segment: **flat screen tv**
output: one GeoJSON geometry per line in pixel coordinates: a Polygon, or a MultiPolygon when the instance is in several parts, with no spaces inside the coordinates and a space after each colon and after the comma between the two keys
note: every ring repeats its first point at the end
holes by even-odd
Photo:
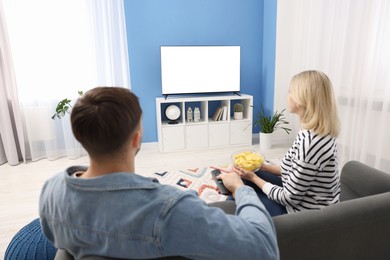
{"type": "Polygon", "coordinates": [[[219,92],[240,92],[240,46],[161,46],[161,63],[162,91],[162,95],[175,94],[202,93],[219,92]]]}

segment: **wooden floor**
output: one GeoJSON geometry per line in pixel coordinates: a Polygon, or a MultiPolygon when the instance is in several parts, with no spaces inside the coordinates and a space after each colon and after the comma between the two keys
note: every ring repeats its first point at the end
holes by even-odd
{"type": "MultiPolygon", "coordinates": [[[[9,243],[13,236],[24,226],[33,220],[38,217],[38,203],[40,190],[45,180],[69,166],[74,165],[88,165],[88,158],[84,157],[75,160],[71,160],[64,158],[53,161],[49,161],[45,159],[35,162],[30,162],[16,166],[11,166],[7,164],[0,165],[0,259],[4,259],[4,254],[9,243]]],[[[157,143],[144,143],[136,159],[136,170],[138,174],[147,176],[155,171],[163,170],[166,171],[187,168],[194,168],[215,165],[228,165],[231,161],[230,157],[233,152],[249,149],[259,151],[259,146],[254,139],[254,145],[245,147],[238,147],[196,151],[172,153],[159,153],[157,143]]],[[[283,157],[289,146],[274,146],[272,149],[264,152],[266,159],[277,162],[283,157]]]]}

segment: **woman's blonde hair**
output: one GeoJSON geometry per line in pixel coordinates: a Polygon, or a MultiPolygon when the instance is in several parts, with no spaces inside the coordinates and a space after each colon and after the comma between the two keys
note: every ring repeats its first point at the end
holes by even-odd
{"type": "Polygon", "coordinates": [[[340,129],[340,124],[335,99],[331,82],[325,73],[318,71],[304,71],[294,76],[291,80],[290,91],[291,97],[301,111],[300,118],[303,128],[311,130],[320,135],[329,135],[337,137],[340,129]]]}

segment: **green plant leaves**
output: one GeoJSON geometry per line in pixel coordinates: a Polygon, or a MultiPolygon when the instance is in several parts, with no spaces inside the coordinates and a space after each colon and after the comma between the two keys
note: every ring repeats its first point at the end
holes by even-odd
{"type": "MultiPolygon", "coordinates": [[[[67,98],[65,98],[58,103],[56,107],[55,114],[51,117],[53,120],[57,118],[60,119],[65,116],[66,113],[70,114],[70,108],[72,107],[70,103],[71,103],[71,100],[67,98]]],[[[81,97],[83,95],[83,91],[78,91],[78,95],[81,97]]]]}
{"type": "Polygon", "coordinates": [[[286,131],[287,135],[292,130],[282,125],[289,124],[284,115],[285,109],[284,109],[279,113],[277,110],[272,116],[267,116],[265,113],[263,106],[261,104],[261,109],[262,110],[257,113],[257,118],[255,121],[254,126],[259,125],[260,129],[260,132],[265,133],[272,133],[278,129],[282,129],[286,131]]]}
{"type": "Polygon", "coordinates": [[[71,107],[70,102],[72,101],[66,98],[62,100],[57,104],[57,105],[55,113],[52,117],[53,121],[56,117],[60,119],[67,113],[69,114],[69,108],[71,107]]]}
{"type": "Polygon", "coordinates": [[[234,106],[234,112],[243,112],[243,105],[240,103],[235,103],[234,106]]]}

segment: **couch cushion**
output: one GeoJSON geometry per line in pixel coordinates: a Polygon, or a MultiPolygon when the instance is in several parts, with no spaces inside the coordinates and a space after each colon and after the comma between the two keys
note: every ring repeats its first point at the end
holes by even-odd
{"type": "Polygon", "coordinates": [[[390,231],[390,192],[347,201],[336,204],[317,211],[315,210],[298,212],[279,216],[273,218],[276,230],[281,259],[327,259],[387,259],[390,254],[390,247],[388,243],[390,231]]]}
{"type": "Polygon", "coordinates": [[[350,161],[345,164],[342,170],[341,175],[341,189],[340,200],[343,201],[363,197],[382,193],[390,191],[390,174],[381,171],[357,161],[350,161]]]}

